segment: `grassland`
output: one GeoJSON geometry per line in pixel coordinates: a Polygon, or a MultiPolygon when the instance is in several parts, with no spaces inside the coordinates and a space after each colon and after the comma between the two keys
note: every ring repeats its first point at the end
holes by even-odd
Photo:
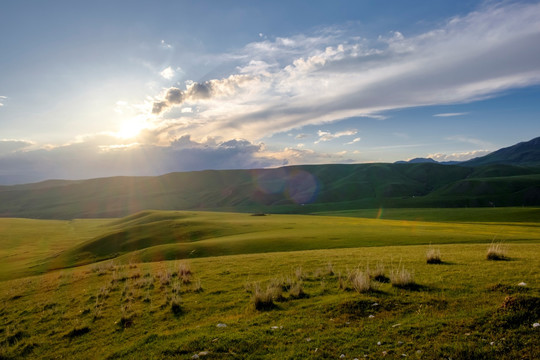
{"type": "MultiPolygon", "coordinates": [[[[540,353],[540,328],[532,325],[540,321],[540,238],[535,209],[529,209],[529,222],[517,221],[526,213],[509,210],[504,223],[486,221],[485,216],[477,212],[476,222],[459,222],[452,213],[439,212],[428,221],[397,220],[326,216],[296,216],[288,215],[250,216],[246,214],[147,211],[122,219],[47,222],[34,220],[4,219],[0,221],[7,246],[2,245],[3,259],[16,258],[2,263],[0,287],[0,359],[25,358],[186,359],[195,358],[222,359],[385,358],[458,359],[536,359],[540,353]],[[371,280],[372,289],[366,292],[355,291],[349,278],[356,270],[373,275],[378,263],[386,277],[399,267],[411,272],[415,280],[411,286],[395,287],[390,283],[371,280]],[[503,241],[508,261],[488,261],[485,254],[494,238],[503,241]],[[268,306],[255,309],[256,288],[271,294],[268,306]],[[441,252],[442,265],[426,264],[426,252],[433,247],[441,252]]],[[[408,217],[422,215],[411,210],[408,217]]]]}

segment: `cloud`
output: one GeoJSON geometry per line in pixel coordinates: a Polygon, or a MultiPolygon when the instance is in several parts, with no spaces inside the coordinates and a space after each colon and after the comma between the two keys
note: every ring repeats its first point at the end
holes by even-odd
{"type": "Polygon", "coordinates": [[[435,117],[451,117],[467,115],[469,113],[467,112],[459,112],[457,113],[442,113],[432,115],[435,117]]]}
{"type": "Polygon", "coordinates": [[[356,138],[349,142],[345,143],[345,145],[350,145],[358,142],[362,140],[361,139],[359,136],[358,138],[356,138]]]}
{"type": "Polygon", "coordinates": [[[175,75],[175,70],[168,66],[167,68],[163,69],[160,73],[160,75],[164,78],[168,80],[172,79],[175,75]]]}
{"type": "Polygon", "coordinates": [[[296,134],[295,139],[300,139],[308,137],[308,135],[303,133],[301,133],[297,135],[296,134]]]}
{"type": "Polygon", "coordinates": [[[24,140],[2,139],[1,141],[0,139],[0,156],[20,150],[22,150],[31,146],[35,144],[34,143],[26,140],[24,140]]]}
{"type": "Polygon", "coordinates": [[[152,107],[154,116],[162,116],[172,133],[188,130],[194,138],[227,134],[232,138],[241,137],[253,141],[272,134],[353,117],[381,117],[384,111],[419,106],[464,103],[492,97],[508,89],[540,84],[540,4],[505,2],[493,5],[489,2],[470,14],[450,19],[440,27],[412,36],[397,31],[374,39],[367,39],[347,28],[339,29],[333,28],[310,35],[299,35],[266,39],[251,43],[235,53],[224,54],[227,59],[238,64],[233,75],[191,84],[185,89],[169,88],[156,98],[152,107]],[[190,117],[164,115],[167,110],[186,103],[197,111],[190,117]],[[173,92],[180,96],[168,96],[173,92]]]}
{"type": "Polygon", "coordinates": [[[167,49],[171,49],[173,48],[172,45],[168,44],[165,40],[161,40],[160,45],[162,48],[167,49]]]}
{"type": "Polygon", "coordinates": [[[440,162],[449,161],[464,161],[469,160],[476,157],[485,156],[493,151],[487,150],[473,150],[475,151],[461,152],[457,152],[448,154],[440,153],[435,153],[427,155],[427,158],[432,158],[432,159],[440,162]]]}
{"type": "Polygon", "coordinates": [[[333,133],[328,132],[319,130],[318,133],[319,139],[313,143],[315,143],[315,144],[332,140],[340,137],[347,136],[351,136],[357,134],[358,130],[349,130],[333,133]]]}
{"type": "Polygon", "coordinates": [[[446,141],[447,140],[455,142],[466,143],[474,145],[483,147],[484,148],[491,148],[495,147],[489,142],[483,140],[461,135],[454,135],[456,136],[452,136],[446,137],[446,141]]]}
{"type": "Polygon", "coordinates": [[[335,161],[348,162],[342,156],[315,152],[311,150],[287,148],[280,150],[268,150],[263,143],[255,143],[242,139],[225,140],[218,137],[208,137],[201,141],[196,141],[189,135],[180,136],[166,146],[146,145],[129,139],[124,141],[108,134],[99,134],[81,137],[75,142],[61,146],[41,148],[36,149],[34,143],[22,140],[0,140],[0,184],[13,184],[33,182],[49,179],[82,179],[122,175],[129,176],[152,176],[179,171],[193,171],[209,169],[249,169],[275,167],[289,164],[324,163],[335,161]]]}
{"type": "Polygon", "coordinates": [[[186,90],[182,90],[176,87],[172,87],[165,90],[158,101],[153,101],[152,112],[154,114],[159,114],[173,106],[182,104],[189,101],[195,101],[209,99],[214,97],[229,96],[235,93],[236,90],[252,79],[252,77],[247,75],[232,75],[227,78],[221,79],[216,79],[198,83],[199,82],[192,82],[188,84],[186,90]]]}
{"type": "Polygon", "coordinates": [[[7,99],[7,97],[5,96],[0,96],[0,102],[0,107],[5,105],[2,103],[4,102],[1,102],[3,100],[7,99]]]}

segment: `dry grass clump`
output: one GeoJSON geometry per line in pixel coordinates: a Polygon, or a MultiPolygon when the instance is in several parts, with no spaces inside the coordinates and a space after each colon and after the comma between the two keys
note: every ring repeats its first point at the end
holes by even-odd
{"type": "Polygon", "coordinates": [[[334,271],[333,264],[330,262],[329,261],[325,267],[316,269],[313,274],[313,278],[317,279],[323,277],[328,276],[332,276],[336,273],[334,271]]]}
{"type": "Polygon", "coordinates": [[[487,260],[492,260],[496,261],[501,260],[507,260],[508,258],[506,254],[506,248],[502,243],[498,242],[499,243],[492,242],[487,252],[487,260]]]}
{"type": "Polygon", "coordinates": [[[396,269],[392,269],[390,273],[390,281],[392,286],[400,288],[409,288],[416,287],[417,285],[414,280],[414,274],[406,269],[400,264],[396,269]]]}
{"type": "Polygon", "coordinates": [[[290,288],[289,293],[290,297],[294,299],[299,299],[308,297],[308,295],[304,292],[303,287],[303,285],[301,281],[296,281],[298,282],[294,282],[290,288]]]}
{"type": "Polygon", "coordinates": [[[91,271],[97,273],[98,276],[102,276],[105,275],[108,271],[112,272],[116,267],[115,263],[112,261],[107,261],[109,262],[104,262],[96,264],[95,264],[91,267],[91,271]]]}
{"type": "Polygon", "coordinates": [[[376,265],[375,269],[370,271],[370,275],[373,279],[374,280],[381,283],[386,283],[390,282],[390,280],[385,274],[385,267],[383,262],[381,261],[380,261],[376,263],[376,265]]]}
{"type": "Polygon", "coordinates": [[[296,268],[294,272],[294,276],[295,276],[297,280],[303,280],[306,276],[306,275],[303,270],[302,267],[298,267],[300,268],[296,268]]]}
{"type": "Polygon", "coordinates": [[[440,250],[432,247],[431,247],[427,250],[426,255],[426,260],[427,264],[442,264],[442,260],[440,250]]]}
{"type": "Polygon", "coordinates": [[[361,293],[368,292],[374,289],[373,285],[372,285],[370,276],[368,271],[364,272],[365,271],[355,270],[349,276],[349,280],[352,286],[357,292],[361,293]]]}
{"type": "Polygon", "coordinates": [[[277,286],[270,284],[264,289],[261,288],[260,284],[257,283],[253,285],[253,294],[252,299],[254,306],[256,310],[270,310],[276,307],[274,301],[278,301],[283,299],[282,290],[281,286],[277,286]]]}
{"type": "Polygon", "coordinates": [[[172,311],[174,315],[180,315],[182,312],[181,301],[181,297],[177,294],[176,294],[172,296],[170,304],[171,304],[171,311],[172,311]]]}
{"type": "Polygon", "coordinates": [[[179,263],[177,266],[177,272],[174,274],[177,274],[184,284],[189,284],[191,281],[192,273],[193,275],[190,265],[187,263],[179,263]]]}

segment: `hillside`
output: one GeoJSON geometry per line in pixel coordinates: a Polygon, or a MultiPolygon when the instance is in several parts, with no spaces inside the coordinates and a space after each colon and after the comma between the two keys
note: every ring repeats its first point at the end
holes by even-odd
{"type": "Polygon", "coordinates": [[[540,166],[540,137],[538,137],[526,142],[521,142],[512,146],[500,149],[485,156],[476,158],[462,163],[462,165],[471,166],[475,166],[495,164],[506,164],[528,166],[540,166]]]}
{"type": "Polygon", "coordinates": [[[307,213],[320,211],[388,207],[426,207],[519,206],[540,204],[540,168],[497,165],[470,167],[426,163],[414,164],[379,164],[293,166],[274,169],[208,171],[167,174],[156,177],[123,177],[103,178],[79,181],[51,181],[33,184],[0,187],[0,216],[61,219],[108,217],[121,217],[146,209],[169,210],[208,210],[279,213],[307,213]]]}
{"type": "Polygon", "coordinates": [[[307,213],[381,207],[404,208],[513,206],[529,206],[540,205],[540,138],[498,150],[486,156],[455,165],[437,163],[430,159],[418,159],[408,162],[393,163],[308,165],[268,169],[238,170],[214,170],[174,173],[153,177],[115,177],[73,181],[51,180],[38,183],[9,186],[0,186],[0,217],[18,217],[58,219],[120,217],[147,209],[166,210],[204,210],[283,213],[307,213]]]}

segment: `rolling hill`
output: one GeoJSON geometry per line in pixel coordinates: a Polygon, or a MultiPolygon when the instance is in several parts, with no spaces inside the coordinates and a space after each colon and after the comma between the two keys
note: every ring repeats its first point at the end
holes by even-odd
{"type": "Polygon", "coordinates": [[[307,165],[269,169],[204,171],[175,173],[154,177],[116,177],[74,181],[52,180],[38,183],[0,187],[0,217],[15,217],[60,219],[121,217],[147,209],[166,210],[204,210],[279,213],[307,213],[368,208],[484,207],[489,206],[527,206],[540,205],[540,166],[526,166],[513,164],[523,162],[534,165],[539,153],[540,137],[458,165],[445,165],[434,163],[394,163],[307,165]]]}
{"type": "Polygon", "coordinates": [[[540,166],[540,137],[538,137],[526,142],[521,142],[512,146],[500,149],[485,156],[476,158],[462,163],[463,165],[470,166],[475,166],[495,164],[506,164],[528,166],[540,166]]]}

